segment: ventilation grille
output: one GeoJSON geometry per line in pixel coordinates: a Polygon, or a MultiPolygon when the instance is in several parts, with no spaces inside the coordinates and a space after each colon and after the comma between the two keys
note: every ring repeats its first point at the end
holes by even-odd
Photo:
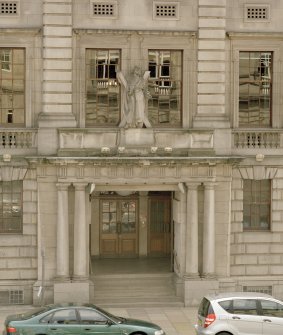
{"type": "Polygon", "coordinates": [[[272,295],[272,286],[243,286],[243,292],[250,292],[263,293],[267,294],[272,295]]]}
{"type": "Polygon", "coordinates": [[[18,2],[10,2],[0,1],[0,15],[18,15],[18,2]]]}
{"type": "Polygon", "coordinates": [[[23,290],[6,290],[4,291],[0,291],[0,305],[9,305],[24,304],[24,294],[23,290]]]}
{"type": "Polygon", "coordinates": [[[158,19],[178,19],[179,17],[179,4],[177,3],[171,3],[165,2],[167,3],[161,2],[155,2],[154,5],[154,17],[158,19]]]}
{"type": "Polygon", "coordinates": [[[99,17],[109,18],[113,18],[117,16],[117,3],[115,2],[105,2],[93,1],[95,2],[91,2],[91,10],[92,16],[99,17]]]}
{"type": "Polygon", "coordinates": [[[248,21],[269,21],[269,14],[270,10],[269,5],[246,5],[245,8],[245,20],[248,21]]]}

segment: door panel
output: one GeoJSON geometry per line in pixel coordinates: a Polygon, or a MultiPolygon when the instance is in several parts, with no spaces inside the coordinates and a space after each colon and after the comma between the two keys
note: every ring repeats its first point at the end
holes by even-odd
{"type": "Polygon", "coordinates": [[[100,201],[100,255],[106,257],[131,257],[137,255],[137,199],[127,199],[113,198],[111,199],[104,199],[100,201]]]}
{"type": "Polygon", "coordinates": [[[163,256],[171,254],[171,196],[153,196],[149,198],[150,225],[149,238],[149,255],[163,256]]]}

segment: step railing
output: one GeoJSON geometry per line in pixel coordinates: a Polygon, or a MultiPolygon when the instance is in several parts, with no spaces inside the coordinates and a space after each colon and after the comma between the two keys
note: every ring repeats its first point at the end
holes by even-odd
{"type": "Polygon", "coordinates": [[[273,131],[274,130],[233,130],[233,142],[234,148],[243,149],[254,149],[261,148],[259,149],[269,148],[273,149],[280,148],[280,137],[281,133],[277,130],[273,131]]]}

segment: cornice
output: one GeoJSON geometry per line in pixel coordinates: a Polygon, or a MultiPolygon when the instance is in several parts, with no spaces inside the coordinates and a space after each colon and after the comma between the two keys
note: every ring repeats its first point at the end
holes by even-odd
{"type": "Polygon", "coordinates": [[[283,32],[226,32],[226,35],[231,39],[255,39],[253,38],[262,39],[283,39],[283,32]]]}
{"type": "Polygon", "coordinates": [[[0,28],[0,35],[14,34],[31,35],[37,35],[41,33],[42,31],[42,29],[40,28],[0,28]]]}
{"type": "Polygon", "coordinates": [[[183,36],[196,37],[197,35],[197,31],[182,31],[150,30],[134,30],[112,29],[84,29],[77,28],[73,29],[74,34],[79,35],[103,34],[118,35],[129,35],[133,34],[142,35],[155,35],[174,36],[183,36]]]}

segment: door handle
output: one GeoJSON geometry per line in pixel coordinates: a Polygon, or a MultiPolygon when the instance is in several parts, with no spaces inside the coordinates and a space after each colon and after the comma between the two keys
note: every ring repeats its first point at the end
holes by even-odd
{"type": "Polygon", "coordinates": [[[57,330],[57,328],[49,328],[52,330],[57,330]]]}
{"type": "Polygon", "coordinates": [[[264,322],[273,322],[269,319],[263,319],[264,322]]]}
{"type": "Polygon", "coordinates": [[[236,320],[240,320],[241,318],[237,316],[233,316],[232,319],[236,320]]]}

